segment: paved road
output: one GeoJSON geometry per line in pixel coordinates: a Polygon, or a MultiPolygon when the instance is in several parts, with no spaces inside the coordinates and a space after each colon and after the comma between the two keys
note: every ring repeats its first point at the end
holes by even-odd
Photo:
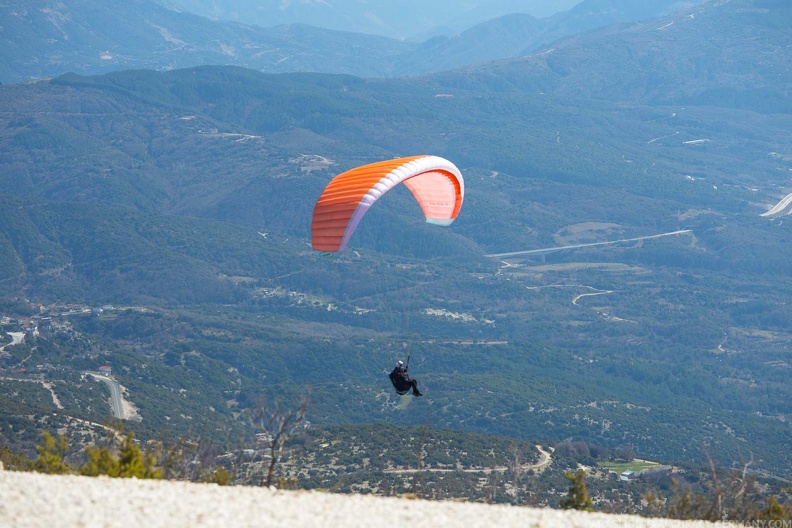
{"type": "Polygon", "coordinates": [[[671,232],[640,237],[610,241],[582,244],[530,250],[513,252],[483,255],[486,257],[500,258],[534,254],[541,254],[564,250],[583,248],[633,242],[647,240],[669,236],[691,233],[691,230],[679,230],[671,232]]]}
{"type": "Polygon", "coordinates": [[[114,416],[122,420],[127,419],[124,411],[123,400],[121,393],[120,385],[114,379],[101,375],[90,373],[96,380],[104,382],[109,388],[111,392],[112,411],[114,416]]]}
{"type": "Polygon", "coordinates": [[[792,206],[792,192],[786,196],[776,205],[766,212],[761,214],[760,216],[765,217],[775,217],[780,216],[784,214],[790,214],[790,206],[792,206]]]}

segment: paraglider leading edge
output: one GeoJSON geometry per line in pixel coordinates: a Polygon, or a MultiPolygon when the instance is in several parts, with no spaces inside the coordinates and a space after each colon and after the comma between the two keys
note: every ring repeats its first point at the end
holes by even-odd
{"type": "Polygon", "coordinates": [[[464,181],[458,168],[448,160],[437,156],[425,155],[383,161],[358,167],[337,175],[325,188],[315,204],[311,226],[313,250],[335,252],[344,250],[361,219],[372,205],[383,195],[398,185],[403,183],[412,193],[421,207],[428,223],[444,226],[451,225],[460,211],[464,197],[464,181]]]}

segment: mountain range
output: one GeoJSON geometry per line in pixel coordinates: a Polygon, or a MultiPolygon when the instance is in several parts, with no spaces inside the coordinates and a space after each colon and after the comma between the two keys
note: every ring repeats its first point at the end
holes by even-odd
{"type": "Polygon", "coordinates": [[[3,378],[33,374],[51,381],[65,409],[57,409],[45,388],[16,380],[0,381],[0,434],[28,447],[41,423],[65,425],[69,416],[93,422],[109,416],[99,392],[80,373],[108,364],[141,412],[140,436],[193,432],[200,418],[222,432],[260,397],[312,391],[312,420],[321,424],[388,421],[527,438],[583,439],[612,447],[629,444],[642,456],[666,461],[715,459],[725,467],[755,455],[753,467],[789,479],[792,387],[789,380],[790,223],[759,216],[788,194],[792,160],[789,112],[790,6],[769,0],[718,0],[680,14],[577,34],[556,42],[540,53],[415,77],[369,79],[329,73],[269,74],[233,66],[205,66],[167,71],[133,70],[90,76],[72,73],[37,82],[0,86],[0,305],[4,332],[19,332],[35,318],[42,330],[2,352],[3,378]],[[461,217],[448,230],[426,225],[409,195],[395,191],[370,210],[344,253],[325,256],[309,250],[310,215],[316,198],[333,175],[362,163],[417,153],[435,153],[458,164],[467,183],[461,217]],[[408,352],[427,396],[401,401],[384,384],[389,366],[408,352]]]}
{"type": "Polygon", "coordinates": [[[451,37],[437,36],[419,43],[407,42],[381,36],[324,29],[304,24],[294,24],[265,27],[228,21],[215,21],[183,11],[174,11],[150,0],[96,2],[94,6],[72,0],[44,2],[27,0],[0,6],[3,28],[0,38],[3,48],[0,58],[0,82],[16,82],[68,73],[93,74],[124,69],[169,69],[208,64],[238,65],[268,72],[306,72],[344,73],[364,77],[386,77],[423,74],[525,54],[536,50],[563,36],[610,24],[631,22],[691,5],[671,0],[652,0],[639,7],[616,0],[586,0],[568,11],[540,19],[527,14],[510,14],[490,19],[483,17],[480,23],[451,37]]]}
{"type": "Polygon", "coordinates": [[[244,1],[226,2],[214,0],[164,0],[164,5],[205,16],[211,19],[241,21],[265,27],[287,24],[306,24],[333,30],[380,35],[402,40],[422,41],[438,35],[453,35],[481,22],[509,14],[520,13],[542,18],[571,8],[581,0],[470,0],[454,1],[440,0],[430,3],[413,0],[381,0],[373,4],[347,0],[342,0],[331,3],[319,1],[286,2],[266,1],[244,1]]]}

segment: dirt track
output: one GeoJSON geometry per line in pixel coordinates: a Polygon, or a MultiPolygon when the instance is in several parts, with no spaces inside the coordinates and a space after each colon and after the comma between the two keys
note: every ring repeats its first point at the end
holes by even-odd
{"type": "MultiPolygon", "coordinates": [[[[420,471],[436,473],[448,473],[458,471],[469,473],[481,473],[488,474],[494,472],[505,472],[508,468],[505,466],[499,466],[492,468],[481,468],[457,469],[425,468],[420,470],[416,469],[387,469],[383,471],[386,473],[405,474],[416,473],[420,471]]],[[[552,463],[552,457],[550,453],[540,446],[536,445],[541,454],[539,461],[534,464],[525,464],[519,467],[524,471],[531,469],[537,471],[541,471],[552,463]]]]}

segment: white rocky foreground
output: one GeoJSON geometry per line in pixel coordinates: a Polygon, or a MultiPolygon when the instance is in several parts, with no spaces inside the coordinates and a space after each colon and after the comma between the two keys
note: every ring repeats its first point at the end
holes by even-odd
{"type": "Polygon", "coordinates": [[[604,514],[469,503],[444,502],[296,491],[280,491],[251,487],[227,487],[182,482],[59,476],[7,471],[0,471],[0,526],[5,527],[240,527],[289,527],[390,528],[395,526],[415,528],[448,527],[594,528],[599,527],[713,527],[713,523],[676,521],[604,514]]]}

